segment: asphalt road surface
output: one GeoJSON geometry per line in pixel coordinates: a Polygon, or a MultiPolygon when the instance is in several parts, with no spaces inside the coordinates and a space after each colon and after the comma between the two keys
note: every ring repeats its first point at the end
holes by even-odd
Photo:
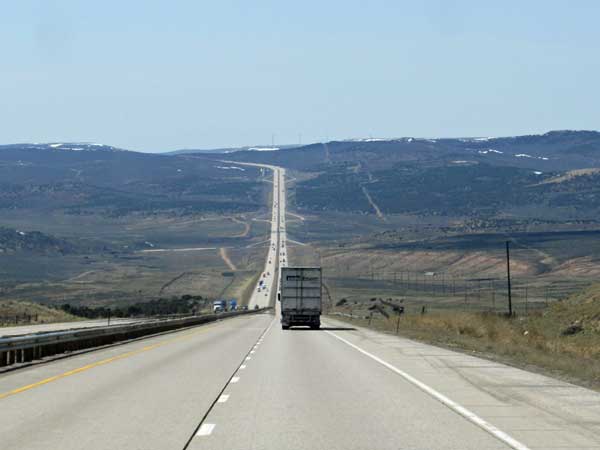
{"type": "MultiPolygon", "coordinates": [[[[345,324],[325,317],[322,330],[295,329],[282,331],[276,313],[235,318],[120,345],[0,375],[0,449],[257,449],[523,449],[600,449],[600,394],[560,381],[476,357],[345,324]]],[[[283,263],[281,247],[286,226],[281,216],[274,218],[277,225],[275,257],[283,263]]],[[[286,206],[281,200],[283,179],[276,181],[279,199],[275,201],[278,216],[286,206]]]]}
{"type": "MultiPolygon", "coordinates": [[[[103,327],[108,325],[107,319],[100,319],[96,320],[84,320],[80,321],[42,324],[21,325],[17,326],[5,327],[0,328],[0,337],[4,337],[57,331],[77,329],[82,328],[103,327]]],[[[152,319],[111,318],[110,325],[114,326],[143,321],[152,319]]]]}
{"type": "Polygon", "coordinates": [[[264,268],[249,300],[248,305],[250,309],[257,307],[265,307],[274,304],[277,288],[277,276],[279,268],[285,259],[285,211],[286,205],[285,196],[285,169],[274,166],[247,163],[244,165],[258,166],[273,171],[273,177],[272,206],[271,217],[271,227],[268,254],[266,259],[264,268]]]}
{"type": "Polygon", "coordinates": [[[0,376],[0,449],[64,449],[182,449],[201,419],[229,378],[236,370],[247,353],[272,320],[272,315],[261,314],[229,319],[182,331],[163,335],[7,373],[0,376]]]}

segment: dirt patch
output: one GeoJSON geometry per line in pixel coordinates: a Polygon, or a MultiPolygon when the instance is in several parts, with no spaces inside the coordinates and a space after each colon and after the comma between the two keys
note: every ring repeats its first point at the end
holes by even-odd
{"type": "Polygon", "coordinates": [[[553,274],[563,276],[575,276],[596,277],[600,277],[600,266],[596,260],[590,256],[586,256],[584,257],[576,258],[566,261],[558,266],[553,270],[553,274]]]}
{"type": "Polygon", "coordinates": [[[537,185],[549,184],[553,184],[560,183],[572,180],[573,178],[600,173],[600,168],[583,168],[585,169],[580,169],[568,171],[563,175],[547,179],[537,185]]]}
{"type": "Polygon", "coordinates": [[[240,224],[244,226],[244,230],[239,234],[232,236],[238,238],[243,237],[247,237],[250,231],[251,227],[249,223],[245,221],[239,219],[235,217],[231,217],[231,220],[236,223],[240,224]]]}
{"type": "Polygon", "coordinates": [[[235,271],[237,270],[237,268],[233,263],[229,257],[227,251],[227,249],[223,247],[222,246],[219,250],[219,252],[220,256],[230,270],[235,271]]]}
{"type": "MultiPolygon", "coordinates": [[[[335,271],[346,270],[350,273],[365,274],[375,271],[399,272],[403,271],[420,272],[443,272],[450,275],[461,276],[465,274],[472,276],[491,276],[500,277],[506,274],[506,262],[503,256],[483,252],[429,251],[388,251],[366,250],[352,250],[340,252],[329,252],[323,256],[323,266],[335,271]]],[[[538,274],[538,269],[535,263],[514,258],[511,261],[511,272],[516,276],[538,274]]]]}

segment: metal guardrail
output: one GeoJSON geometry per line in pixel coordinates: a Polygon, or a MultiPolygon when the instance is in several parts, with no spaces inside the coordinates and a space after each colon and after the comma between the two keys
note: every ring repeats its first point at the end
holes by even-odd
{"type": "Polygon", "coordinates": [[[228,312],[187,317],[138,322],[131,324],[82,328],[71,330],[47,332],[0,338],[0,367],[29,362],[58,354],[111,344],[115,342],[141,337],[147,335],[213,322],[220,319],[263,312],[272,309],[268,307],[255,310],[228,312]]]}

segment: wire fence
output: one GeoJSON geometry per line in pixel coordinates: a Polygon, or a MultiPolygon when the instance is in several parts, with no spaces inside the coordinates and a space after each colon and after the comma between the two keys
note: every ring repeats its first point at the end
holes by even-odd
{"type": "Polygon", "coordinates": [[[15,315],[8,315],[0,316],[0,325],[8,325],[27,324],[34,323],[38,322],[38,314],[17,314],[15,315]]]}
{"type": "MultiPolygon", "coordinates": [[[[508,288],[506,278],[484,277],[461,277],[444,273],[422,272],[380,272],[353,275],[329,276],[324,278],[327,308],[348,311],[354,309],[358,310],[371,308],[375,305],[401,305],[406,313],[442,310],[508,312],[508,288]]],[[[516,277],[512,279],[511,296],[513,310],[516,314],[525,315],[548,306],[552,302],[563,299],[591,284],[590,279],[580,279],[550,280],[537,277],[516,277]]]]}

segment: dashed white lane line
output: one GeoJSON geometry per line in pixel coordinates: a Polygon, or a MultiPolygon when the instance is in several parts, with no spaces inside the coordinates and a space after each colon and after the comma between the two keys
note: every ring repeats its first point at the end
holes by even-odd
{"type": "Polygon", "coordinates": [[[196,434],[196,436],[207,436],[211,434],[214,429],[216,425],[214,424],[210,424],[206,423],[201,425],[201,426],[196,434]]]}
{"type": "MultiPolygon", "coordinates": [[[[216,424],[205,423],[200,426],[195,436],[207,436],[211,434],[215,428],[216,424]]],[[[227,402],[230,396],[229,394],[221,394],[216,403],[223,403],[227,402]]],[[[271,328],[275,320],[273,320],[267,329],[263,333],[260,337],[261,341],[271,328]]],[[[234,384],[239,382],[240,378],[239,376],[233,376],[229,383],[234,384]]],[[[241,364],[238,370],[242,370],[246,368],[246,364],[241,364]]],[[[251,360],[251,356],[248,356],[244,359],[247,361],[251,360]]],[[[254,353],[253,349],[250,353],[254,353]]]]}
{"type": "Polygon", "coordinates": [[[325,330],[326,333],[339,340],[394,372],[418,388],[436,399],[446,406],[481,428],[506,444],[516,450],[530,450],[529,447],[513,438],[509,435],[483,419],[471,411],[442,394],[419,380],[389,363],[332,332],[325,330]]]}
{"type": "Polygon", "coordinates": [[[255,352],[255,350],[253,350],[249,352],[251,353],[249,354],[254,354],[255,352]]]}

